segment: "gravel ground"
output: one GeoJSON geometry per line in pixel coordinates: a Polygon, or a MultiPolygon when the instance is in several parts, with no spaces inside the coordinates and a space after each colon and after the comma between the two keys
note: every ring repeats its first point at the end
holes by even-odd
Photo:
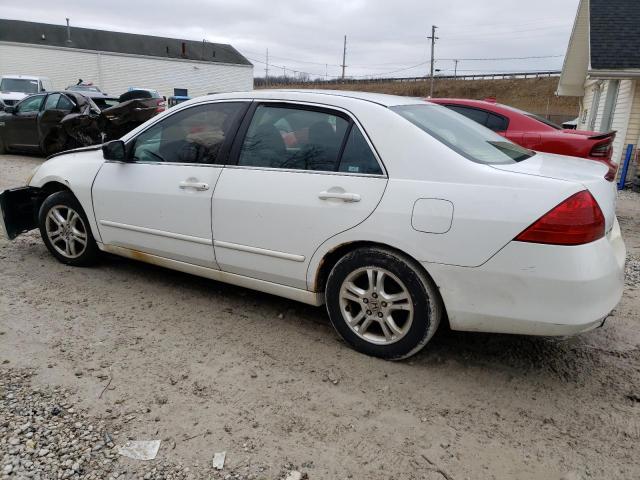
{"type": "MultiPolygon", "coordinates": [[[[640,196],[626,191],[618,202],[618,215],[628,248],[627,285],[623,299],[603,328],[572,338],[539,338],[440,331],[426,350],[407,363],[385,362],[356,354],[335,337],[324,311],[286,300],[110,256],[94,269],[73,269],[55,262],[34,231],[0,248],[0,478],[56,478],[331,479],[640,479],[640,298],[640,196]],[[115,448],[128,440],[162,440],[156,460],[139,462],[120,456],[115,448]],[[212,469],[213,453],[227,451],[224,470],[212,469]]],[[[0,189],[20,184],[41,159],[0,155],[0,189]]]]}

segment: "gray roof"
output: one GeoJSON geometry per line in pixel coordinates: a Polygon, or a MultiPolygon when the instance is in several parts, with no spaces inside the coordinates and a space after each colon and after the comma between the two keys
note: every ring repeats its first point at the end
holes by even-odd
{"type": "Polygon", "coordinates": [[[67,42],[67,31],[66,26],[4,19],[0,19],[0,41],[82,49],[88,50],[142,55],[156,57],[194,60],[230,64],[251,65],[251,63],[231,45],[127,33],[90,29],[71,26],[71,42],[67,42]]]}
{"type": "Polygon", "coordinates": [[[590,0],[590,44],[591,68],[596,70],[629,69],[640,68],[640,0],[590,0]]]}

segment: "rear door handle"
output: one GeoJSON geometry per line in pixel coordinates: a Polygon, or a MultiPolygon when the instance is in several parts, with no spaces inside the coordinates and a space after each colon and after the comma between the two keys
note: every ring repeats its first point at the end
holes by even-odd
{"type": "Polygon", "coordinates": [[[345,193],[327,191],[323,191],[317,196],[322,200],[336,199],[341,200],[345,202],[358,202],[361,200],[361,196],[358,194],[345,192],[345,193]]]}
{"type": "Polygon", "coordinates": [[[200,191],[205,191],[209,189],[209,184],[202,182],[181,181],[179,185],[180,189],[192,189],[200,191]]]}

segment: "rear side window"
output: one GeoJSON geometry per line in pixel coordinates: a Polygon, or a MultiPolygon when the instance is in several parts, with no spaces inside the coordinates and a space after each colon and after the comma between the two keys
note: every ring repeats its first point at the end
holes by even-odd
{"type": "Polygon", "coordinates": [[[505,132],[508,128],[508,119],[505,117],[491,113],[489,112],[486,127],[496,132],[505,132]]]}
{"type": "Polygon", "coordinates": [[[340,162],[339,171],[351,173],[372,174],[381,174],[383,173],[379,164],[369,145],[358,127],[353,125],[340,162]]]}
{"type": "Polygon", "coordinates": [[[390,108],[395,112],[434,138],[468,159],[478,163],[489,164],[508,164],[524,160],[532,156],[536,153],[519,146],[493,132],[462,116],[455,113],[447,108],[426,102],[422,104],[396,106],[390,108]]]}
{"type": "Polygon", "coordinates": [[[482,125],[486,126],[488,117],[488,112],[478,109],[457,105],[447,105],[447,109],[448,108],[482,125]]]}
{"type": "Polygon", "coordinates": [[[241,149],[238,165],[243,166],[323,171],[336,171],[341,147],[349,124],[347,120],[341,116],[324,111],[265,105],[260,105],[256,110],[249,127],[241,149]]]}

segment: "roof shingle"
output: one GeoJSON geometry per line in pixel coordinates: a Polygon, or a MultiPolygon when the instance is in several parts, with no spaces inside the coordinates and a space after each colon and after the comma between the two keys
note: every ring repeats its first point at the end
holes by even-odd
{"type": "Polygon", "coordinates": [[[634,69],[640,68],[640,0],[590,0],[590,46],[591,68],[598,70],[634,69]]]}
{"type": "Polygon", "coordinates": [[[76,27],[71,26],[71,42],[67,42],[67,26],[4,19],[0,19],[0,41],[82,49],[96,51],[143,55],[147,56],[244,65],[252,64],[231,45],[127,33],[100,30],[76,27]]]}

